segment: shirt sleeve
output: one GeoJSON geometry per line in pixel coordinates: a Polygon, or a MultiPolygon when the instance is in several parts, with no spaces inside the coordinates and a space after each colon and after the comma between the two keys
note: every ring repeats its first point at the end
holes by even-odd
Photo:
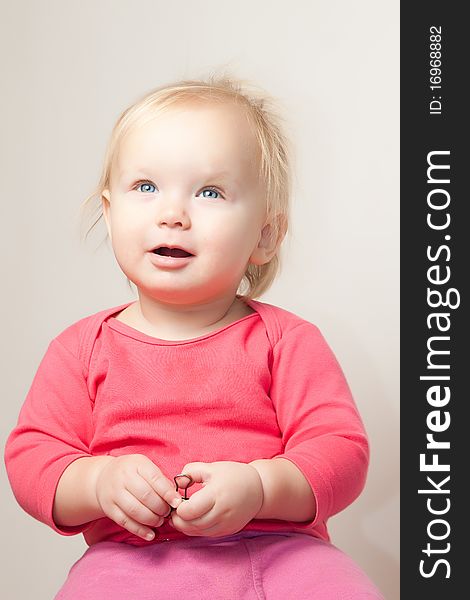
{"type": "Polygon", "coordinates": [[[369,445],[362,421],[341,368],[329,346],[316,326],[305,321],[282,336],[273,349],[271,396],[275,408],[285,450],[274,458],[286,458],[298,467],[309,483],[316,499],[317,509],[314,519],[302,525],[313,527],[342,510],[355,500],[365,485],[369,459],[369,445]]]}
{"type": "Polygon", "coordinates": [[[92,405],[88,392],[82,364],[56,337],[49,345],[42,359],[20,412],[17,424],[6,440],[4,458],[9,481],[16,499],[22,508],[32,516],[62,535],[75,535],[89,528],[94,522],[68,527],[57,527],[52,516],[53,504],[57,485],[64,470],[76,459],[90,455],[89,448],[92,437],[92,405]]]}

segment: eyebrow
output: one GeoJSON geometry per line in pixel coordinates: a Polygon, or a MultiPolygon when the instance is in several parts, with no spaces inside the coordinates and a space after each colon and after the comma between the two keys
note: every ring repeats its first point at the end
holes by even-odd
{"type": "MultiPolygon", "coordinates": [[[[201,178],[205,179],[207,185],[219,185],[224,187],[227,192],[231,190],[233,194],[238,194],[242,188],[242,183],[229,172],[225,170],[220,170],[218,171],[212,171],[200,176],[201,178]]],[[[144,169],[135,169],[121,172],[120,180],[127,186],[138,180],[152,180],[155,178],[151,175],[152,170],[147,171],[144,169]]]]}
{"type": "MultiPolygon", "coordinates": [[[[120,174],[121,177],[149,177],[152,169],[137,168],[139,169],[133,169],[122,171],[121,169],[120,174]]],[[[232,174],[228,171],[224,170],[219,170],[221,171],[209,172],[204,176],[207,178],[222,178],[231,177],[232,174]]]]}

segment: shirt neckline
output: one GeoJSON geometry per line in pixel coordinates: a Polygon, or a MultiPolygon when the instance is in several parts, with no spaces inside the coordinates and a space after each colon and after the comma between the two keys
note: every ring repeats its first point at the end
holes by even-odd
{"type": "Polygon", "coordinates": [[[107,326],[116,331],[134,339],[147,343],[157,345],[184,345],[201,341],[224,332],[225,330],[253,317],[260,317],[259,312],[255,301],[245,299],[246,304],[250,306],[255,312],[244,316],[220,328],[205,334],[192,338],[180,340],[167,340],[155,337],[140,331],[129,325],[117,319],[114,315],[120,312],[126,308],[131,304],[136,300],[131,301],[120,306],[115,312],[108,316],[105,322],[107,326]]]}

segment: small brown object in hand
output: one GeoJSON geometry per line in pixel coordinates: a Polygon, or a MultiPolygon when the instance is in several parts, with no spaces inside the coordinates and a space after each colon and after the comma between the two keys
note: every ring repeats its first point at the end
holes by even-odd
{"type": "MultiPolygon", "coordinates": [[[[187,474],[182,473],[177,475],[174,478],[176,489],[177,492],[180,489],[184,489],[184,497],[181,498],[184,500],[188,500],[187,493],[187,489],[193,482],[192,477],[187,474]],[[180,478],[186,478],[188,482],[183,482],[183,485],[179,484],[177,480],[180,478]]],[[[176,509],[172,507],[171,506],[169,514],[164,517],[167,518],[172,514],[172,512],[176,510],[176,509]]]]}
{"type": "Polygon", "coordinates": [[[184,489],[184,495],[183,500],[188,500],[187,495],[187,489],[193,482],[192,478],[188,475],[183,473],[175,476],[174,479],[176,487],[176,492],[177,490],[178,492],[179,488],[184,489]],[[177,480],[179,478],[183,478],[181,477],[187,478],[188,482],[184,485],[179,484],[177,480]]]}

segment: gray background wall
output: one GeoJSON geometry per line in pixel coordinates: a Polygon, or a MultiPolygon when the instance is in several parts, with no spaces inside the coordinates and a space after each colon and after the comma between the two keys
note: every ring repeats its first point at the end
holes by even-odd
{"type": "MultiPolygon", "coordinates": [[[[398,190],[399,145],[399,1],[343,0],[228,2],[205,0],[172,3],[155,0],[55,0],[7,2],[1,1],[2,133],[1,137],[2,313],[3,416],[1,422],[2,447],[15,422],[39,362],[52,338],[80,317],[134,299],[107,243],[99,245],[106,233],[103,224],[86,244],[80,241],[79,205],[96,183],[106,142],[116,118],[125,107],[155,86],[181,78],[197,77],[223,67],[262,86],[283,103],[296,148],[297,162],[292,231],[283,246],[284,268],[272,289],[259,299],[284,307],[319,325],[343,367],[370,436],[372,457],[367,487],[357,502],[329,521],[332,541],[359,562],[389,600],[398,599],[399,452],[398,448],[399,202],[398,190]]],[[[66,578],[69,569],[87,548],[81,536],[62,537],[24,513],[13,498],[3,464],[1,472],[2,598],[50,600],[66,578]]]]}

